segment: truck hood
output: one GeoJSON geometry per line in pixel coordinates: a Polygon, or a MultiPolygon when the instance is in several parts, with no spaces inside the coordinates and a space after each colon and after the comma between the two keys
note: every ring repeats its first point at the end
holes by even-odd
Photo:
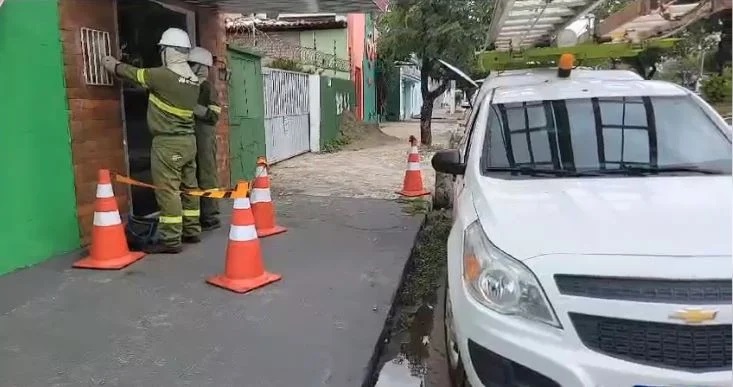
{"type": "Polygon", "coordinates": [[[490,240],[505,252],[520,260],[548,254],[596,254],[674,256],[708,256],[731,255],[731,218],[733,191],[733,180],[728,176],[685,177],[541,179],[515,180],[502,180],[483,177],[479,179],[478,192],[474,192],[474,204],[481,223],[490,240]]]}

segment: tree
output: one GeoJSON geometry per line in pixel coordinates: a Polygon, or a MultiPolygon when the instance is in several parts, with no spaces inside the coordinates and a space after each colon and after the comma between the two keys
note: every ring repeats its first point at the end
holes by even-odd
{"type": "Polygon", "coordinates": [[[421,73],[421,92],[423,100],[420,122],[421,143],[427,145],[432,144],[431,124],[434,102],[449,87],[449,80],[456,77],[436,60],[443,59],[454,65],[467,70],[472,69],[476,60],[475,53],[485,39],[490,18],[491,2],[479,0],[415,0],[397,2],[380,20],[378,26],[380,32],[379,43],[379,54],[387,63],[410,60],[413,55],[417,57],[421,73]],[[430,79],[438,80],[438,86],[430,89],[430,79]]]}

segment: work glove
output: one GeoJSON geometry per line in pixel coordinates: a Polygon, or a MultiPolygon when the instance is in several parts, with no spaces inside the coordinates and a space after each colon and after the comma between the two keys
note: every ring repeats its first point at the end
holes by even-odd
{"type": "Polygon", "coordinates": [[[110,72],[114,74],[115,74],[116,67],[118,63],[120,63],[117,59],[111,56],[106,56],[102,58],[102,64],[105,69],[110,72]]]}
{"type": "Polygon", "coordinates": [[[205,117],[207,113],[208,110],[207,107],[200,105],[196,105],[193,110],[195,116],[201,118],[205,117]]]}

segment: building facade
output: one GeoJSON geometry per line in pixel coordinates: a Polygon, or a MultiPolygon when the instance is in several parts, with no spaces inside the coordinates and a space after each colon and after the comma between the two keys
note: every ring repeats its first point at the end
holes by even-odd
{"type": "MultiPolygon", "coordinates": [[[[0,106],[0,159],[6,167],[0,169],[0,178],[3,182],[0,209],[7,219],[0,228],[0,274],[36,263],[57,255],[77,249],[90,241],[98,170],[104,168],[149,182],[149,158],[150,138],[145,121],[147,97],[144,91],[109,77],[100,65],[102,56],[109,54],[140,67],[153,67],[161,64],[156,45],[162,31],[169,27],[180,27],[188,32],[194,44],[207,48],[217,57],[211,78],[223,110],[216,132],[219,145],[218,164],[222,186],[230,186],[230,146],[232,132],[241,137],[249,135],[245,130],[230,131],[230,102],[248,100],[243,95],[230,100],[231,52],[227,47],[223,12],[243,12],[250,6],[255,9],[269,3],[261,0],[249,0],[220,2],[229,8],[219,9],[217,0],[206,2],[179,0],[5,0],[0,5],[0,77],[4,95],[9,95],[0,106]]],[[[121,213],[152,213],[156,207],[150,191],[115,185],[115,193],[121,213]]],[[[249,71],[252,77],[260,76],[259,60],[240,59],[236,62],[240,72],[249,71]]],[[[330,10],[345,12],[373,7],[373,2],[364,0],[341,2],[342,9],[330,10]]],[[[237,126],[252,112],[247,106],[238,106],[237,126]]]]}

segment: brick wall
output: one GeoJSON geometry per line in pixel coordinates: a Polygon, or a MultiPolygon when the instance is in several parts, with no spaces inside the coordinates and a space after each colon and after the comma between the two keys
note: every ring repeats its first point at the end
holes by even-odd
{"type": "MultiPolygon", "coordinates": [[[[228,86],[226,82],[218,79],[217,63],[214,67],[210,73],[210,79],[218,93],[218,99],[222,109],[217,127],[217,133],[218,153],[217,157],[220,182],[221,187],[227,187],[230,183],[229,141],[228,96],[228,86]]],[[[228,61],[226,41],[226,35],[224,27],[224,15],[218,13],[214,10],[202,10],[199,14],[199,36],[200,44],[205,48],[211,51],[221,65],[228,67],[228,61]]]]}
{"type": "MultiPolygon", "coordinates": [[[[70,117],[70,125],[79,226],[82,244],[86,244],[89,240],[93,220],[96,179],[96,172],[100,167],[122,172],[126,171],[123,141],[122,120],[119,87],[89,86],[85,84],[82,71],[83,63],[80,40],[80,27],[86,27],[110,32],[112,47],[117,47],[115,11],[112,0],[60,0],[60,10],[65,76],[70,117]]],[[[116,197],[122,213],[128,210],[128,191],[122,187],[116,187],[116,197]]]]}
{"type": "MultiPolygon", "coordinates": [[[[117,47],[115,1],[111,0],[60,0],[60,10],[65,76],[70,116],[70,125],[80,236],[82,244],[88,244],[92,227],[97,170],[102,167],[121,172],[126,171],[119,83],[112,87],[85,85],[82,72],[83,62],[80,40],[80,27],[86,27],[111,32],[112,47],[117,47]]],[[[224,39],[223,18],[214,10],[207,8],[199,12],[198,35],[203,46],[219,57],[226,58],[226,47],[224,39]]],[[[228,184],[229,178],[227,95],[226,83],[216,80],[216,69],[211,74],[223,108],[218,130],[219,152],[218,158],[221,180],[224,185],[228,184]]],[[[121,212],[128,212],[129,200],[127,188],[115,185],[115,193],[121,212]]],[[[199,11],[195,8],[178,1],[167,1],[172,4],[199,11]]]]}

